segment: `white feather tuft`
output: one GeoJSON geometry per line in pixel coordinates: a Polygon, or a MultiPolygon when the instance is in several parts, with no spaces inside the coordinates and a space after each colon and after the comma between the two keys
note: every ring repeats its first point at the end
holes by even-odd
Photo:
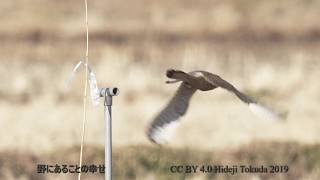
{"type": "Polygon", "coordinates": [[[156,127],[152,129],[149,136],[155,143],[159,144],[163,144],[168,143],[168,142],[174,135],[177,127],[179,123],[176,121],[175,121],[165,124],[161,127],[156,127]]]}
{"type": "Polygon", "coordinates": [[[249,109],[258,116],[262,118],[263,119],[265,119],[271,121],[277,121],[281,119],[278,114],[267,108],[261,105],[254,103],[250,103],[249,105],[249,109]]]}

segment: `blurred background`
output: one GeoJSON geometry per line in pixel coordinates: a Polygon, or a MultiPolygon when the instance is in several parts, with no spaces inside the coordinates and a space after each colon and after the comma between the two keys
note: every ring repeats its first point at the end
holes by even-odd
{"type": "MultiPolygon", "coordinates": [[[[132,1],[118,0],[89,0],[89,60],[97,77],[99,87],[118,86],[122,94],[114,98],[113,115],[114,179],[305,179],[320,179],[320,110],[320,70],[320,0],[284,0],[280,1],[228,0],[136,0],[132,1]],[[169,67],[186,71],[205,70],[218,74],[252,97],[273,108],[289,112],[287,122],[273,123],[262,120],[251,113],[248,108],[233,95],[220,89],[214,91],[197,93],[192,99],[190,108],[177,131],[176,135],[168,145],[159,147],[149,142],[146,136],[146,129],[153,118],[166,104],[177,88],[178,84],[165,85],[165,72],[169,67]],[[237,174],[232,176],[211,174],[172,174],[169,170],[170,166],[178,164],[268,165],[272,164],[289,165],[289,172],[282,174],[237,174]]],[[[37,174],[37,164],[77,164],[79,158],[82,121],[82,97],[84,77],[83,69],[78,72],[68,88],[64,86],[75,64],[84,59],[86,48],[84,2],[76,0],[13,0],[0,2],[0,74],[2,78],[0,85],[0,179],[46,179],[77,179],[75,174],[37,174]]],[[[104,134],[103,105],[94,108],[89,101],[84,152],[84,164],[102,164],[104,160],[104,134]]],[[[104,179],[102,174],[83,174],[82,179],[104,179]]]]}

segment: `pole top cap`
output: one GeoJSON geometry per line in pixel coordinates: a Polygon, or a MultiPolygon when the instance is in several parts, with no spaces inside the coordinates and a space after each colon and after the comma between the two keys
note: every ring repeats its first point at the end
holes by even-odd
{"type": "Polygon", "coordinates": [[[101,88],[100,91],[100,97],[111,96],[117,96],[120,92],[119,88],[115,87],[110,87],[112,88],[101,88]]]}

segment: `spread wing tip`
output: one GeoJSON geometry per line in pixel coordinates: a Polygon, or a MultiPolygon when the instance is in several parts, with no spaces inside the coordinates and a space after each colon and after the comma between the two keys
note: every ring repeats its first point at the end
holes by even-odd
{"type": "Polygon", "coordinates": [[[156,127],[151,126],[148,131],[148,137],[150,141],[156,144],[167,144],[170,140],[174,134],[177,127],[179,123],[177,122],[169,122],[171,123],[167,123],[160,126],[154,126],[156,127]]]}
{"type": "Polygon", "coordinates": [[[282,114],[275,112],[272,110],[257,103],[249,103],[249,109],[256,115],[263,119],[276,122],[277,121],[282,121],[286,120],[288,112],[282,114]]]}

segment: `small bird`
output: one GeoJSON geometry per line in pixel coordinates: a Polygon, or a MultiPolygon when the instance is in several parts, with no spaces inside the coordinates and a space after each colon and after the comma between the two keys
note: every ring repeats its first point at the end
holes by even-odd
{"type": "Polygon", "coordinates": [[[167,143],[169,139],[173,134],[176,128],[179,123],[178,120],[184,115],[185,115],[188,108],[190,99],[197,90],[206,91],[213,90],[219,87],[229,91],[237,96],[242,102],[246,103],[253,112],[262,118],[277,121],[285,118],[285,116],[277,113],[259,104],[255,101],[240,91],[231,84],[217,75],[206,71],[194,71],[187,73],[179,70],[169,69],[165,72],[167,77],[173,79],[165,82],[168,84],[182,82],[180,86],[174,96],[163,110],[155,117],[148,130],[148,138],[153,142],[157,144],[162,144],[167,143]]]}

